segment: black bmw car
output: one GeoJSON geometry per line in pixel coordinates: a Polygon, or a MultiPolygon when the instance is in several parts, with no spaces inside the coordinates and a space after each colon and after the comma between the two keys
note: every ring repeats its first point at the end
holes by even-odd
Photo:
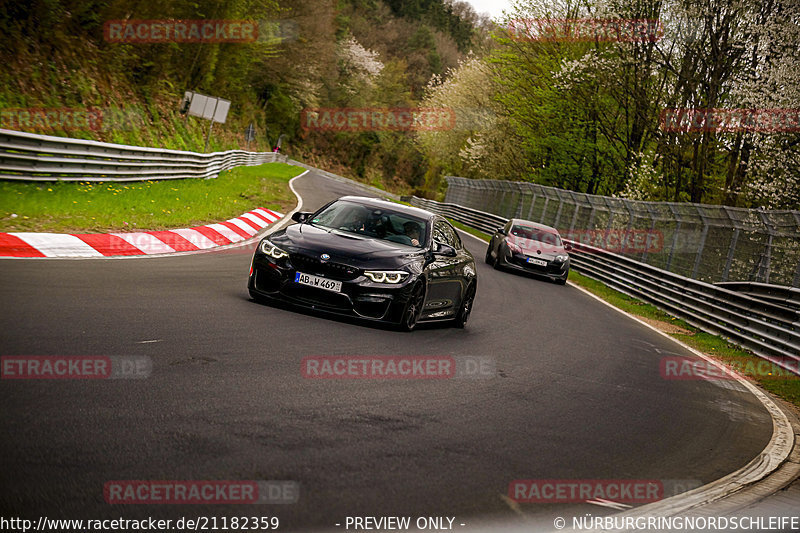
{"type": "Polygon", "coordinates": [[[570,264],[569,252],[572,248],[563,242],[558,231],[552,227],[525,220],[512,219],[503,227],[496,230],[488,246],[485,259],[486,263],[492,265],[497,269],[507,268],[545,276],[562,285],[566,283],[569,274],[570,264]]]}
{"type": "Polygon", "coordinates": [[[476,293],[477,281],[474,258],[464,247],[456,231],[446,219],[424,210],[370,198],[349,196],[335,200],[313,213],[296,212],[292,218],[298,223],[265,237],[257,247],[252,260],[248,284],[250,295],[255,300],[278,299],[309,308],[371,320],[390,322],[409,332],[422,321],[451,321],[456,327],[464,327],[470,315],[476,293]]]}

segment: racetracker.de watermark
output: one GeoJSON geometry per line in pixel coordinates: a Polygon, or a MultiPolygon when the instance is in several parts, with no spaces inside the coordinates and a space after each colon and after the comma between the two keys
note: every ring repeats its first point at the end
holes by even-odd
{"type": "Polygon", "coordinates": [[[111,107],[101,108],[94,107],[78,108],[69,107],[47,108],[40,107],[18,108],[8,108],[0,109],[0,128],[21,131],[41,131],[45,132],[62,131],[72,132],[77,131],[129,131],[141,128],[145,123],[145,115],[143,109],[137,106],[126,108],[111,107]]]}
{"type": "Polygon", "coordinates": [[[398,108],[309,108],[303,109],[300,116],[302,129],[316,131],[441,131],[454,129],[456,122],[456,114],[452,108],[398,108]]]}
{"type": "Polygon", "coordinates": [[[752,380],[756,379],[769,380],[795,380],[800,379],[800,362],[792,361],[784,362],[785,368],[770,361],[764,360],[757,361],[751,360],[714,362],[703,359],[675,356],[661,358],[660,363],[660,374],[663,379],[670,380],[752,380]]]}
{"type": "Polygon", "coordinates": [[[256,42],[259,37],[259,23],[251,20],[199,20],[177,19],[161,19],[159,20],[109,20],[104,23],[103,28],[104,39],[111,43],[132,43],[145,44],[168,43],[249,43],[256,42]]]}
{"type": "Polygon", "coordinates": [[[511,20],[508,24],[509,35],[515,41],[544,42],[657,42],[663,35],[663,27],[658,19],[626,19],[574,18],[560,19],[538,18],[520,18],[511,20]]]}
{"type": "Polygon", "coordinates": [[[660,127],[663,131],[672,132],[736,132],[745,131],[767,133],[796,132],[800,131],[800,109],[731,109],[709,108],[669,108],[662,111],[660,115],[660,127]]]}
{"type": "Polygon", "coordinates": [[[508,498],[519,503],[581,503],[593,500],[608,500],[619,503],[638,504],[655,502],[664,498],[664,485],[661,480],[615,479],[528,479],[512,481],[508,486],[508,498]]]}
{"type": "Polygon", "coordinates": [[[300,490],[299,483],[292,481],[276,480],[244,481],[216,480],[124,480],[106,482],[103,488],[104,500],[110,504],[293,504],[299,500],[300,490]]]}
{"type": "Polygon", "coordinates": [[[617,253],[657,253],[662,251],[664,247],[664,234],[658,230],[630,229],[617,229],[603,230],[597,229],[595,230],[565,230],[560,232],[562,238],[572,241],[579,245],[587,245],[602,249],[602,251],[617,253]]]}
{"type": "Polygon", "coordinates": [[[151,375],[153,366],[150,357],[146,356],[0,356],[0,379],[6,380],[57,379],[79,380],[86,379],[144,379],[151,375]]]}
{"type": "Polygon", "coordinates": [[[309,379],[435,379],[472,378],[478,379],[496,377],[496,363],[494,358],[475,356],[308,356],[302,359],[301,366],[302,377],[309,379]]]}

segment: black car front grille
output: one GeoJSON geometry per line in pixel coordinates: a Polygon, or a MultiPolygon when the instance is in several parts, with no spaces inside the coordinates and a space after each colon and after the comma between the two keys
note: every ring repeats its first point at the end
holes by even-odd
{"type": "Polygon", "coordinates": [[[318,258],[304,254],[294,253],[290,255],[290,260],[292,264],[296,269],[305,273],[321,275],[334,280],[347,281],[353,280],[361,275],[360,269],[345,264],[332,262],[322,261],[318,258]]]}
{"type": "Polygon", "coordinates": [[[282,291],[285,295],[293,299],[301,301],[307,304],[320,306],[347,312],[353,308],[349,298],[344,294],[292,283],[285,285],[282,291]]]}

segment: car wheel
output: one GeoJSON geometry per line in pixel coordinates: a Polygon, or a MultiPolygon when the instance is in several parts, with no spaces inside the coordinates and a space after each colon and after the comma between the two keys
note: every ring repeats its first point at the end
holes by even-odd
{"type": "Polygon", "coordinates": [[[504,261],[502,251],[502,245],[500,245],[497,250],[497,254],[492,264],[494,268],[495,269],[499,271],[503,269],[503,263],[504,261]]]}
{"type": "Polygon", "coordinates": [[[492,249],[491,242],[487,249],[487,251],[485,257],[485,263],[489,265],[493,265],[494,264],[494,260],[491,255],[491,251],[492,249]]]}
{"type": "Polygon", "coordinates": [[[424,300],[424,290],[422,282],[418,282],[414,287],[403,311],[400,327],[403,331],[411,332],[415,328],[423,310],[424,300]]]}
{"type": "Polygon", "coordinates": [[[474,302],[476,291],[476,284],[472,283],[467,289],[464,299],[463,299],[458,313],[454,321],[455,328],[464,328],[466,325],[470,316],[474,302]]]}

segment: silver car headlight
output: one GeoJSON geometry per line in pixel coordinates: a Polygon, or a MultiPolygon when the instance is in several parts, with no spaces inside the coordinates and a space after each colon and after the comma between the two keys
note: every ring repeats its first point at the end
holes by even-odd
{"type": "Polygon", "coordinates": [[[276,260],[288,257],[288,253],[274,245],[270,241],[265,239],[260,244],[259,248],[261,252],[276,260]]]}
{"type": "Polygon", "coordinates": [[[562,263],[566,261],[569,257],[568,255],[560,254],[555,257],[555,262],[562,263]]]}
{"type": "Polygon", "coordinates": [[[372,282],[379,283],[398,284],[405,280],[410,275],[406,272],[400,271],[365,271],[364,273],[372,282]]]}

